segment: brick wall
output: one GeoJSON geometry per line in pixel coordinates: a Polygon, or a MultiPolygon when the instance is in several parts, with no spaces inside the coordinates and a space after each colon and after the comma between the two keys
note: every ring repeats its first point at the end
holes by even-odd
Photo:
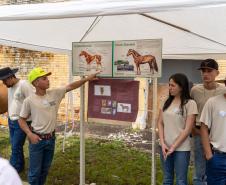
{"type": "MultiPolygon", "coordinates": [[[[11,47],[5,46],[0,46],[0,68],[8,66],[12,68],[19,68],[19,72],[15,75],[22,79],[26,79],[29,72],[35,67],[42,67],[44,70],[53,72],[51,76],[49,76],[50,84],[50,88],[59,87],[68,84],[69,73],[68,64],[68,56],[60,54],[45,52],[34,51],[11,47]]],[[[80,105],[79,96],[79,89],[73,91],[74,100],[72,109],[69,109],[69,119],[71,119],[71,114],[73,110],[76,113],[75,118],[79,118],[78,113],[79,115],[79,103],[80,105]]],[[[66,111],[68,99],[68,93],[61,103],[58,114],[58,118],[60,122],[66,121],[66,111]]],[[[74,77],[74,80],[78,80],[80,77],[74,77]]],[[[71,106],[68,107],[71,108],[71,106]]]]}
{"type": "Polygon", "coordinates": [[[219,65],[219,69],[220,73],[217,78],[217,80],[221,79],[225,79],[226,75],[226,60],[219,60],[217,61],[219,65]]]}

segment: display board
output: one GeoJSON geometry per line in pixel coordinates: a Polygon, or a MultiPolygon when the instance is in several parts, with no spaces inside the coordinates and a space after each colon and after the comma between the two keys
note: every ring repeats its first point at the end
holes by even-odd
{"type": "Polygon", "coordinates": [[[88,118],[95,118],[115,120],[133,122],[136,120],[138,109],[139,86],[139,81],[128,80],[112,79],[100,79],[96,81],[89,82],[88,101],[88,118]]]}
{"type": "Polygon", "coordinates": [[[101,71],[100,76],[112,77],[112,42],[73,42],[72,45],[72,52],[73,50],[72,57],[72,68],[73,75],[83,76],[91,74],[97,71],[101,71]]]}
{"type": "Polygon", "coordinates": [[[156,39],[154,40],[143,40],[117,41],[113,42],[114,53],[113,62],[113,76],[116,77],[160,77],[161,75],[162,53],[162,40],[160,39],[156,39]]]}
{"type": "Polygon", "coordinates": [[[140,40],[118,41],[94,42],[76,42],[72,43],[72,67],[73,75],[85,76],[100,70],[100,75],[98,76],[107,77],[129,78],[134,77],[161,77],[162,59],[162,39],[147,39],[145,40],[140,40]]]}

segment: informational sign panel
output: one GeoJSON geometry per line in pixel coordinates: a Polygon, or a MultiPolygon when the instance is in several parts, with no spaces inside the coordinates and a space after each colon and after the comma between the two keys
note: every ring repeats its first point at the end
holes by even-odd
{"type": "Polygon", "coordinates": [[[106,119],[123,121],[130,122],[134,122],[136,119],[138,111],[138,107],[139,85],[139,81],[126,80],[114,79],[100,79],[96,81],[89,82],[88,103],[88,118],[93,118],[106,119]]]}
{"type": "Polygon", "coordinates": [[[73,64],[72,67],[73,75],[83,76],[91,74],[97,71],[101,71],[100,76],[112,77],[112,42],[73,42],[72,45],[72,55],[73,59],[72,60],[73,64]]]}
{"type": "Polygon", "coordinates": [[[162,53],[162,40],[160,39],[157,39],[153,40],[145,40],[123,41],[115,41],[113,46],[114,50],[113,63],[113,76],[116,77],[160,77],[161,75],[162,53]]]}

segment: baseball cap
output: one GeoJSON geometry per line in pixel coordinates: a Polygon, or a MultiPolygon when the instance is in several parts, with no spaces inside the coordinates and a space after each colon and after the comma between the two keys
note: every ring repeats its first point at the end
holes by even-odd
{"type": "Polygon", "coordinates": [[[218,70],[218,63],[213,59],[207,59],[203,61],[202,61],[200,65],[200,69],[199,67],[198,70],[207,69],[213,69],[218,70]]]}
{"type": "Polygon", "coordinates": [[[28,75],[28,81],[31,83],[37,79],[38,78],[44,76],[48,76],[52,74],[51,72],[45,72],[42,68],[38,67],[36,68],[35,68],[31,71],[30,72],[28,75]]]}

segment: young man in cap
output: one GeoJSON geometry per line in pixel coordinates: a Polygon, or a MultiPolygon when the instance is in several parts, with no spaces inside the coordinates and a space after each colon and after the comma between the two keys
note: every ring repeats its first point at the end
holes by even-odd
{"type": "Polygon", "coordinates": [[[64,87],[48,90],[49,86],[49,82],[48,77],[52,73],[48,73],[39,68],[35,68],[29,73],[28,77],[29,81],[36,88],[36,93],[26,98],[23,104],[22,109],[20,113],[20,118],[19,122],[21,127],[27,135],[30,141],[29,148],[29,158],[30,162],[28,176],[29,183],[32,185],[42,185],[45,183],[49,168],[53,159],[55,143],[55,130],[57,119],[57,114],[59,106],[61,101],[64,97],[65,93],[75,89],[81,86],[86,82],[91,80],[95,80],[98,73],[93,74],[88,77],[72,83],[64,87]],[[31,116],[32,123],[30,129],[26,123],[26,118],[31,116]]]}
{"type": "Polygon", "coordinates": [[[225,93],[211,98],[207,101],[204,107],[200,118],[200,122],[202,123],[200,131],[201,133],[202,142],[205,156],[207,161],[206,165],[207,183],[209,185],[226,185],[226,90],[225,93]]]}
{"type": "Polygon", "coordinates": [[[225,87],[221,84],[215,82],[215,79],[219,73],[218,68],[218,64],[215,60],[211,59],[207,59],[203,61],[202,61],[199,69],[197,69],[201,71],[202,81],[203,79],[203,84],[198,85],[194,86],[191,90],[191,97],[196,101],[198,108],[199,114],[196,119],[196,125],[194,129],[193,130],[194,152],[194,163],[195,165],[193,177],[193,185],[206,185],[206,177],[205,173],[206,169],[206,161],[204,156],[203,147],[201,142],[200,133],[200,128],[201,124],[199,120],[203,108],[206,102],[209,98],[223,93],[225,89],[225,87]]]}
{"type": "Polygon", "coordinates": [[[18,173],[22,171],[24,168],[24,161],[23,146],[25,141],[26,135],[20,127],[18,122],[19,118],[19,114],[24,100],[27,97],[32,93],[33,93],[32,86],[25,80],[21,80],[14,75],[18,71],[17,67],[16,69],[12,69],[8,67],[4,68],[0,69],[0,78],[7,87],[8,89],[8,122],[10,134],[11,149],[12,149],[10,160],[10,164],[16,169],[18,173]]]}

